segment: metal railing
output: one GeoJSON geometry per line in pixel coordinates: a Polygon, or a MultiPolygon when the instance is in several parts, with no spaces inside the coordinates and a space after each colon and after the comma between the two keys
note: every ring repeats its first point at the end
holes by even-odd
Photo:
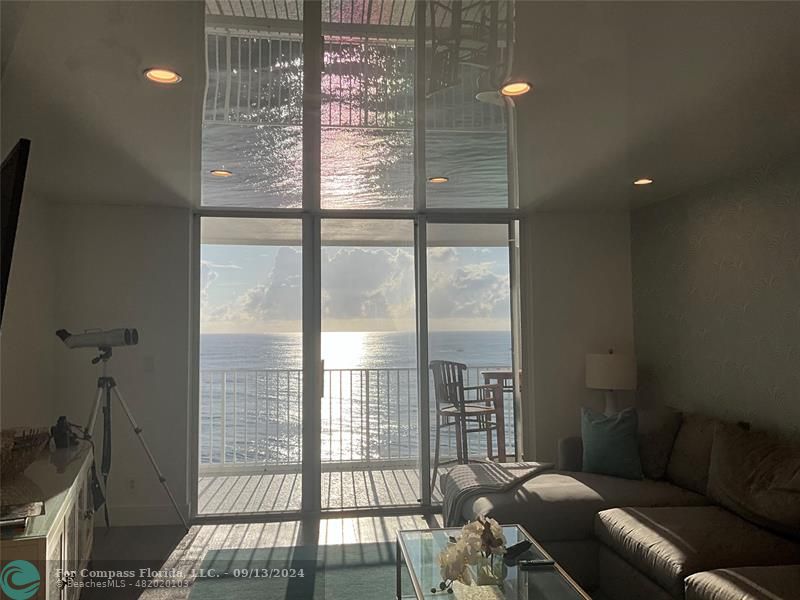
{"type": "MultiPolygon", "coordinates": [[[[201,369],[200,376],[200,471],[281,469],[297,470],[302,460],[302,371],[298,369],[231,370],[201,369]]],[[[419,452],[419,408],[416,368],[381,368],[377,369],[325,369],[322,404],[322,460],[324,468],[373,467],[416,464],[419,452]]],[[[506,455],[514,456],[514,410],[512,393],[505,392],[506,455]]],[[[455,456],[454,429],[443,431],[441,444],[443,458],[455,456]]],[[[482,384],[481,370],[508,370],[508,367],[469,367],[467,385],[482,384]]],[[[486,447],[485,437],[469,444],[476,454],[486,447]]],[[[435,423],[435,400],[431,389],[431,424],[435,423]]]]}

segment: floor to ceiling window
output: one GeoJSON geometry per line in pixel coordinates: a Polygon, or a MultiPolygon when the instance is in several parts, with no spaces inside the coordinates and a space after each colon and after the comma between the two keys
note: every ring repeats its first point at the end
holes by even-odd
{"type": "Polygon", "coordinates": [[[239,4],[206,0],[208,80],[203,131],[202,208],[198,211],[199,275],[198,479],[195,511],[201,515],[366,509],[436,505],[442,498],[432,471],[442,474],[460,455],[452,427],[437,428],[445,422],[429,362],[437,359],[465,365],[465,386],[482,385],[489,392],[477,400],[493,406],[494,431],[469,434],[465,445],[470,458],[512,459],[516,450],[518,339],[514,314],[516,217],[513,145],[508,142],[514,104],[496,92],[510,70],[513,4],[505,1],[445,2],[334,0],[317,2],[250,0],[239,4]]]}

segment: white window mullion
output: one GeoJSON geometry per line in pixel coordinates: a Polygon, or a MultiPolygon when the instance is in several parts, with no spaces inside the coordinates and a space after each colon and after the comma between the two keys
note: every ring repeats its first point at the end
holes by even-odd
{"type": "Polygon", "coordinates": [[[521,386],[521,362],[522,356],[520,290],[520,229],[519,221],[514,220],[509,223],[509,248],[511,323],[512,349],[513,397],[514,420],[515,460],[521,460],[523,449],[522,405],[521,386]]]}
{"type": "Polygon", "coordinates": [[[321,142],[321,104],[322,45],[321,2],[304,2],[303,37],[303,205],[304,212],[303,221],[303,334],[302,487],[302,508],[305,513],[319,513],[321,506],[321,399],[323,391],[323,376],[321,362],[321,290],[320,267],[321,248],[319,210],[320,204],[321,142]]]}
{"type": "Polygon", "coordinates": [[[419,406],[418,413],[419,448],[418,467],[419,465],[421,502],[423,506],[429,506],[432,501],[432,494],[430,458],[430,409],[429,386],[428,302],[427,297],[427,219],[423,216],[419,216],[415,222],[415,257],[417,325],[417,375],[419,406]]]}
{"type": "Polygon", "coordinates": [[[415,267],[416,297],[418,413],[419,448],[418,467],[420,478],[420,497],[422,506],[431,506],[432,496],[430,454],[430,411],[428,357],[429,344],[428,333],[427,264],[427,220],[424,214],[426,207],[426,188],[427,184],[425,143],[426,125],[426,102],[425,91],[426,71],[425,58],[426,36],[426,15],[427,1],[418,0],[415,5],[415,58],[414,99],[414,209],[418,215],[415,221],[415,267]]]}
{"type": "Polygon", "coordinates": [[[426,208],[426,187],[427,183],[426,170],[425,138],[426,132],[426,68],[425,61],[426,33],[425,29],[427,0],[417,0],[415,7],[415,49],[414,106],[414,210],[422,213],[426,208]]]}

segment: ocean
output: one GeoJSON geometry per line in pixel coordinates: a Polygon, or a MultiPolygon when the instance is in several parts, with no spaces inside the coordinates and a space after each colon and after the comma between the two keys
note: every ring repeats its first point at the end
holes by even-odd
{"type": "MultiPolygon", "coordinates": [[[[302,457],[302,351],[300,334],[202,334],[200,346],[201,411],[200,415],[201,465],[244,464],[249,465],[298,464],[302,457]]],[[[322,403],[322,461],[342,462],[371,460],[416,461],[418,442],[418,411],[415,334],[411,332],[324,332],[322,336],[322,354],[325,365],[324,389],[322,403]]],[[[511,340],[509,331],[430,332],[429,347],[430,359],[452,360],[468,365],[467,377],[470,384],[483,383],[479,371],[491,368],[511,368],[511,340]]],[[[513,452],[513,402],[510,394],[505,394],[507,451],[513,452]]],[[[446,435],[442,443],[444,455],[454,452],[454,440],[446,435]]]]}
{"type": "MultiPolygon", "coordinates": [[[[200,370],[219,369],[227,370],[246,369],[302,369],[301,333],[280,334],[202,334],[200,346],[200,370]]],[[[353,369],[412,368],[416,366],[416,335],[412,332],[323,332],[322,337],[322,356],[327,368],[353,369]],[[353,345],[358,345],[354,353],[353,345]]],[[[429,354],[431,360],[451,360],[473,366],[511,366],[511,337],[509,331],[435,331],[429,333],[429,354]]]]}

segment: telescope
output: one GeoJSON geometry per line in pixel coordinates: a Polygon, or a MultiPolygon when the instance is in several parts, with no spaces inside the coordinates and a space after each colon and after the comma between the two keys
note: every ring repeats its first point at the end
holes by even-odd
{"type": "Polygon", "coordinates": [[[65,344],[69,349],[82,348],[109,348],[119,346],[129,346],[138,344],[138,331],[134,328],[115,328],[117,329],[89,331],[78,334],[72,334],[64,329],[57,330],[56,334],[65,344]]]}

